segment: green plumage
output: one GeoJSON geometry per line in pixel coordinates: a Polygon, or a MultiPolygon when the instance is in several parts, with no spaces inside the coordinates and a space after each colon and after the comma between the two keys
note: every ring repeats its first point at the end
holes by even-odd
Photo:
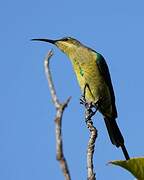
{"type": "Polygon", "coordinates": [[[102,113],[112,144],[116,145],[118,147],[120,146],[122,149],[126,159],[130,159],[126,149],[124,145],[124,140],[122,135],[119,129],[115,119],[117,118],[117,112],[115,104],[115,97],[113,88],[109,71],[108,67],[105,60],[103,56],[90,48],[87,47],[81,43],[77,40],[73,38],[67,37],[69,38],[63,38],[58,40],[38,39],[32,39],[34,40],[38,40],[48,42],[54,44],[63,52],[68,56],[71,61],[74,70],[77,77],[78,82],[80,86],[82,93],[84,93],[84,88],[85,90],[85,98],[88,103],[92,103],[94,106],[97,102],[98,104],[98,110],[102,113]]]}

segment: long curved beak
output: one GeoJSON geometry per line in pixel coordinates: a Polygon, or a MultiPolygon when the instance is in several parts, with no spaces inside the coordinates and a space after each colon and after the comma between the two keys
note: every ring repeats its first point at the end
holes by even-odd
{"type": "Polygon", "coordinates": [[[47,42],[53,44],[54,44],[58,41],[56,40],[44,39],[30,39],[33,41],[40,41],[47,42]]]}

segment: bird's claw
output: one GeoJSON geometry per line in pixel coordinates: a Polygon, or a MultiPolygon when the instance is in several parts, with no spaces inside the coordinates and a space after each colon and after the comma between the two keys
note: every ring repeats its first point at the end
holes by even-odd
{"type": "Polygon", "coordinates": [[[85,117],[86,121],[91,120],[91,119],[95,114],[97,112],[97,108],[91,103],[87,103],[85,107],[86,109],[86,116],[85,117]],[[94,107],[95,110],[93,110],[94,107]]]}
{"type": "Polygon", "coordinates": [[[85,106],[86,104],[87,103],[85,98],[83,94],[80,99],[80,104],[81,104],[85,106]]]}
{"type": "Polygon", "coordinates": [[[85,97],[82,95],[82,97],[80,99],[80,104],[84,105],[85,109],[86,109],[85,112],[85,119],[86,123],[91,120],[92,117],[94,116],[98,109],[98,105],[97,104],[99,103],[97,103],[94,105],[91,101],[90,103],[86,101],[85,97]]]}

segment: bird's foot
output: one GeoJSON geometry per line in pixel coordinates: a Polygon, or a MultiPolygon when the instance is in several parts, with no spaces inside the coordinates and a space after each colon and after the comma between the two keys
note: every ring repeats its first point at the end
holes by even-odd
{"type": "Polygon", "coordinates": [[[82,95],[80,99],[80,104],[82,104],[82,105],[86,106],[87,103],[84,95],[82,95]]]}
{"type": "Polygon", "coordinates": [[[91,121],[91,119],[95,114],[97,112],[97,108],[91,103],[87,103],[85,107],[86,109],[85,114],[85,118],[86,122],[89,121],[91,121]]]}
{"type": "Polygon", "coordinates": [[[92,102],[87,102],[84,96],[83,95],[80,99],[80,104],[84,105],[85,109],[85,119],[86,123],[89,121],[91,121],[91,118],[94,116],[98,109],[98,103],[93,104],[92,102]]]}

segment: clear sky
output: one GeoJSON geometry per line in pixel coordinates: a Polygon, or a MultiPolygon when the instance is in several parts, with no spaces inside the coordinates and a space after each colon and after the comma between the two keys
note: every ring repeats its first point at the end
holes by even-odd
{"type": "MultiPolygon", "coordinates": [[[[93,0],[89,1],[77,0],[70,1],[66,0],[42,0],[20,1],[16,0],[10,1],[6,0],[1,2],[0,9],[0,114],[0,180],[46,180],[50,179],[59,180],[63,180],[59,165],[55,159],[55,139],[54,122],[55,110],[53,106],[44,72],[43,63],[44,57],[49,49],[53,48],[54,52],[53,58],[51,62],[51,67],[55,84],[60,100],[64,101],[68,96],[72,96],[72,99],[64,114],[63,121],[63,128],[64,150],[70,168],[72,179],[86,179],[86,150],[89,134],[84,121],[84,109],[79,105],[79,100],[81,93],[68,58],[57,49],[49,44],[29,41],[32,38],[60,38],[66,36],[72,36],[78,39],[85,44],[103,54],[107,61],[111,74],[116,97],[116,103],[119,116],[117,120],[121,130],[125,138],[126,145],[131,157],[140,156],[144,156],[144,144],[143,140],[144,134],[144,67],[144,2],[139,0],[123,0],[119,1],[111,0],[93,0]]],[[[112,179],[123,180],[129,180],[134,179],[131,174],[118,167],[107,165],[107,162],[118,159],[124,159],[122,152],[111,144],[101,115],[97,113],[94,119],[94,123],[98,130],[98,138],[96,144],[94,159],[95,168],[98,180],[112,179]]]]}

